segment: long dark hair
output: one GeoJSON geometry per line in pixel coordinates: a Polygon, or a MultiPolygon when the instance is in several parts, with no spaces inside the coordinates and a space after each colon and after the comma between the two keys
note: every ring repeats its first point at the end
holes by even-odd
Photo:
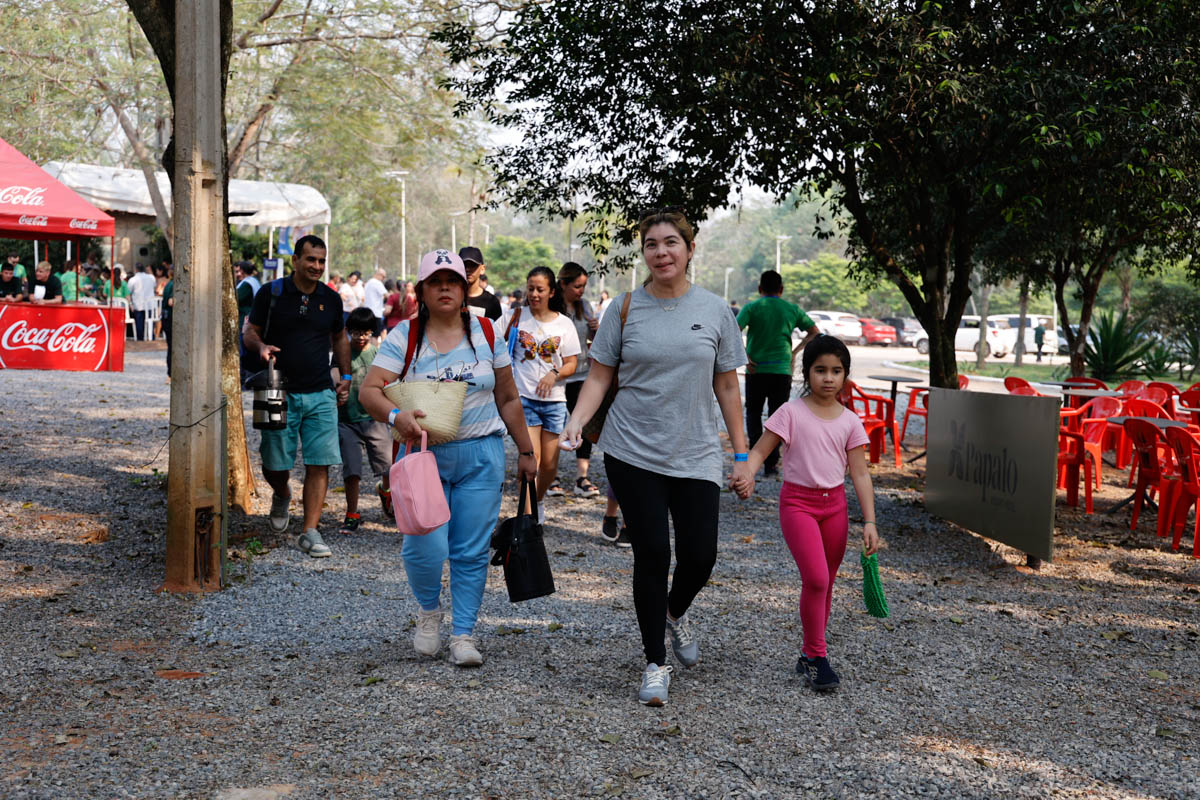
{"type": "Polygon", "coordinates": [[[850,375],[851,359],[850,352],[844,343],[837,337],[825,334],[818,334],[804,349],[802,355],[802,374],[804,383],[802,392],[805,396],[811,392],[809,377],[810,370],[817,359],[821,356],[831,354],[837,356],[842,363],[845,373],[844,380],[849,380],[850,375]]]}
{"type": "MultiPolygon", "coordinates": [[[[567,284],[575,282],[580,277],[585,277],[589,274],[586,269],[576,262],[565,262],[559,271],[557,281],[558,282],[557,293],[560,298],[565,297],[564,289],[567,284]]],[[[585,319],[583,297],[572,303],[568,313],[577,320],[585,319]]],[[[561,304],[566,308],[566,301],[561,299],[561,304]]]]}
{"type": "MultiPolygon", "coordinates": [[[[414,362],[421,346],[425,339],[425,332],[430,313],[423,299],[423,280],[416,283],[414,289],[416,293],[418,305],[418,312],[416,320],[417,326],[417,353],[412,354],[414,362]]],[[[460,312],[460,316],[469,346],[474,354],[475,348],[471,335],[471,314],[467,309],[465,300],[467,289],[466,281],[456,275],[457,280],[463,285],[464,303],[460,312]]],[[[478,355],[475,353],[475,366],[479,363],[478,355]]]]}
{"type": "MultiPolygon", "coordinates": [[[[537,266],[530,270],[527,276],[527,282],[535,276],[540,276],[546,279],[551,292],[548,302],[548,308],[553,311],[565,314],[566,310],[562,298],[561,288],[558,285],[557,279],[554,273],[549,267],[543,266],[537,266]]],[[[526,297],[525,304],[528,305],[528,297],[526,297]]]]}

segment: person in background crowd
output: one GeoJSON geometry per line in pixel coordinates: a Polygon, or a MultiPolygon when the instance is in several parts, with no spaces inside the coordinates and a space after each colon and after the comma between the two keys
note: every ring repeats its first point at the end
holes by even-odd
{"type": "Polygon", "coordinates": [[[102,287],[101,269],[99,267],[87,270],[81,285],[81,294],[88,298],[97,300],[101,299],[102,293],[101,285],[102,287]]]}
{"type": "MultiPolygon", "coordinates": [[[[171,280],[173,272],[170,266],[164,263],[158,267],[148,267],[147,272],[155,278],[155,298],[161,298],[165,289],[167,283],[171,280]]],[[[161,304],[159,306],[159,317],[154,323],[152,334],[152,338],[156,341],[162,333],[161,304]]]]}
{"type": "Polygon", "coordinates": [[[19,253],[10,252],[7,257],[6,264],[12,267],[14,276],[19,280],[24,281],[27,279],[27,275],[26,268],[18,262],[20,258],[19,253]]]}
{"type": "Polygon", "coordinates": [[[611,303],[611,297],[607,289],[600,292],[600,301],[597,312],[597,318],[602,321],[604,315],[611,303]]]}
{"type": "Polygon", "coordinates": [[[80,285],[81,277],[79,273],[81,266],[77,261],[67,265],[65,270],[60,277],[60,289],[63,302],[75,302],[80,294],[80,285]]]}
{"type": "MultiPolygon", "coordinates": [[[[580,351],[575,372],[564,380],[567,414],[573,411],[588,370],[588,345],[594,336],[598,326],[598,321],[590,304],[583,297],[588,281],[588,273],[582,266],[574,262],[566,262],[558,272],[557,291],[562,303],[563,313],[574,324],[580,345],[580,351]]],[[[592,446],[592,442],[585,438],[575,451],[576,467],[576,478],[573,493],[578,496],[590,498],[598,495],[599,491],[588,477],[592,446]]],[[[560,496],[565,493],[556,475],[547,491],[547,496],[560,496]]]]}
{"type": "Polygon", "coordinates": [[[61,302],[63,293],[62,284],[58,276],[52,274],[51,266],[48,261],[42,261],[36,266],[34,275],[28,279],[26,295],[29,301],[34,303],[61,302]]]}
{"type": "Polygon", "coordinates": [[[740,309],[736,301],[730,301],[729,307],[732,314],[735,319],[736,320],[740,312],[740,309]]]}
{"type": "Polygon", "coordinates": [[[145,264],[137,264],[135,273],[130,279],[130,301],[134,319],[135,335],[136,340],[143,340],[152,333],[146,326],[147,312],[153,308],[156,300],[156,278],[148,272],[145,264]]]}
{"type": "Polygon", "coordinates": [[[282,430],[262,430],[260,447],[264,476],[274,492],[268,522],[276,533],[286,532],[290,519],[290,473],[294,465],[298,447],[302,448],[305,470],[303,494],[304,530],[296,542],[299,549],[312,557],[327,557],[333,554],[317,529],[327,491],[329,466],[341,463],[338,441],[338,403],[347,401],[351,381],[349,341],[346,336],[341,298],[320,281],[326,268],[326,245],[320,238],[309,234],[298,240],[293,251],[291,276],[272,283],[255,297],[244,338],[247,351],[258,354],[264,366],[273,357],[287,382],[287,427],[282,430]],[[329,353],[332,349],[341,380],[335,386],[331,380],[329,353]],[[281,293],[273,293],[277,284],[281,293]]]}
{"type": "Polygon", "coordinates": [[[239,315],[238,330],[242,330],[243,324],[252,307],[254,298],[262,287],[256,275],[257,267],[252,261],[243,261],[235,265],[236,292],[239,315]]]}
{"type": "Polygon", "coordinates": [[[694,229],[680,212],[664,208],[643,218],[638,226],[643,258],[651,274],[644,286],[632,293],[624,327],[619,312],[624,301],[614,300],[618,313],[608,314],[592,343],[590,372],[560,442],[570,450],[580,445],[584,426],[600,406],[619,366],[619,386],[599,439],[608,478],[625,517],[633,547],[633,597],[647,663],[641,677],[637,700],[652,707],[666,705],[672,668],[665,665],[664,635],[669,634],[676,659],[687,668],[699,662],[699,647],[686,613],[710,576],[716,561],[723,455],[715,410],[719,406],[737,464],[748,458],[737,369],[747,361],[739,330],[723,299],[690,283],[686,274],[695,250],[694,229]],[[668,590],[671,561],[670,521],[674,523],[676,568],[668,590]]]}
{"type": "Polygon", "coordinates": [[[559,458],[559,438],[567,418],[565,381],[578,369],[581,348],[575,325],[565,314],[555,274],[546,266],[532,268],[527,277],[528,307],[515,311],[506,331],[506,337],[513,352],[513,372],[538,466],[537,491],[539,522],[544,520],[543,499],[556,476],[559,458]]]}
{"type": "Polygon", "coordinates": [[[167,343],[166,356],[167,382],[171,381],[171,369],[172,343],[174,291],[173,276],[173,269],[168,264],[167,271],[168,282],[164,285],[162,295],[161,329],[167,343]]]}
{"type": "Polygon", "coordinates": [[[385,288],[387,292],[385,299],[383,324],[385,332],[389,332],[404,319],[403,314],[404,296],[402,291],[397,288],[397,282],[389,278],[385,282],[385,288]]]}
{"type": "Polygon", "coordinates": [[[343,279],[341,275],[335,273],[330,275],[330,277],[326,284],[332,290],[340,293],[340,288],[343,282],[343,279]]]}
{"type": "Polygon", "coordinates": [[[378,351],[378,347],[370,342],[380,324],[370,309],[364,306],[350,313],[346,324],[350,346],[352,379],[347,401],[338,407],[338,423],[339,443],[346,502],[346,514],[340,530],[341,534],[354,534],[362,523],[358,507],[363,463],[362,448],[366,448],[368,463],[375,480],[375,489],[380,498],[383,515],[390,519],[393,512],[391,495],[387,484],[392,452],[392,439],[387,424],[374,420],[364,408],[359,399],[359,391],[378,351]]]}
{"type": "MultiPolygon", "coordinates": [[[[745,306],[737,316],[738,327],[747,331],[747,354],[749,359],[745,377],[746,394],[745,407],[747,430],[751,449],[763,434],[762,413],[764,402],[768,409],[768,416],[772,415],[790,399],[793,364],[792,330],[801,330],[806,334],[799,347],[807,345],[819,332],[811,318],[796,305],[782,299],[783,279],[777,271],[767,270],[762,273],[758,288],[761,297],[745,306]]],[[[775,447],[764,460],[763,478],[774,477],[778,472],[779,449],[775,447]]]]}
{"type": "Polygon", "coordinates": [[[9,260],[0,265],[0,302],[21,302],[26,299],[25,282],[19,278],[15,277],[15,271],[13,262],[9,260]]]}
{"type": "Polygon", "coordinates": [[[485,291],[484,285],[486,266],[481,252],[477,247],[470,246],[459,249],[459,256],[462,260],[466,271],[468,284],[467,295],[467,303],[472,313],[486,317],[494,322],[500,320],[502,316],[502,309],[500,303],[494,295],[485,291]]]}
{"type": "Polygon", "coordinates": [[[112,296],[115,299],[123,299],[128,301],[131,293],[128,282],[124,277],[124,269],[122,265],[118,264],[114,266],[111,278],[112,296]]]}
{"type": "Polygon", "coordinates": [[[418,297],[413,282],[410,281],[405,283],[405,293],[403,311],[404,319],[416,319],[419,309],[418,297]]]}
{"type": "Polygon", "coordinates": [[[486,274],[487,273],[480,275],[479,281],[485,291],[494,296],[495,294],[495,289],[491,286],[486,274]]]}
{"type": "Polygon", "coordinates": [[[1036,349],[1036,361],[1042,362],[1042,352],[1045,340],[1046,328],[1043,322],[1040,319],[1037,326],[1034,330],[1034,338],[1036,349]]]}
{"type": "Polygon", "coordinates": [[[446,249],[424,254],[418,270],[421,303],[417,319],[402,323],[383,343],[360,392],[362,403],[375,420],[387,421],[405,441],[420,443],[419,410],[400,412],[383,393],[383,386],[400,377],[408,360],[405,382],[439,381],[449,377],[467,383],[461,423],[456,439],[429,448],[435,455],[443,489],[450,511],[450,522],[424,536],[403,536],[402,557],[408,581],[419,608],[413,639],[414,650],[422,656],[435,656],[441,648],[442,596],[444,566],[449,562],[452,623],[449,651],[450,662],[457,667],[476,667],[483,663],[474,634],[488,573],[489,546],[501,505],[505,471],[504,433],[507,429],[518,449],[517,472],[526,480],[536,479],[536,463],[510,366],[510,355],[503,339],[495,334],[490,345],[484,327],[492,323],[466,311],[466,272],[460,258],[446,249]],[[410,327],[417,326],[416,352],[406,359],[410,327]]]}
{"type": "Polygon", "coordinates": [[[361,305],[365,298],[365,292],[361,280],[361,273],[357,270],[351,272],[338,290],[342,301],[344,318],[348,318],[349,313],[361,305]]]}
{"type": "Polygon", "coordinates": [[[387,278],[386,272],[381,269],[377,269],[370,280],[366,281],[363,291],[363,306],[370,309],[376,320],[377,327],[372,336],[381,336],[387,292],[386,286],[384,282],[387,278]]]}

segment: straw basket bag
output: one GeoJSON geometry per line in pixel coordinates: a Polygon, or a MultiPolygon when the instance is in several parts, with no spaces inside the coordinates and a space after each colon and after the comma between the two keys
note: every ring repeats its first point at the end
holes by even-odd
{"type": "MultiPolygon", "coordinates": [[[[401,411],[421,410],[426,415],[416,420],[422,429],[427,432],[429,446],[455,440],[461,422],[462,412],[468,385],[461,381],[410,381],[398,380],[384,386],[384,395],[401,411]]],[[[390,433],[397,442],[402,439],[393,426],[390,433]]]]}

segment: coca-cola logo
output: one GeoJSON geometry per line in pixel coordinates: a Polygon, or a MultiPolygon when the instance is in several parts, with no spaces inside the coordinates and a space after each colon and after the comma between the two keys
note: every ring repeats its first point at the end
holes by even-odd
{"type": "Polygon", "coordinates": [[[69,228],[74,229],[93,230],[97,230],[97,221],[93,219],[70,219],[69,228]]]}
{"type": "Polygon", "coordinates": [[[21,215],[18,220],[18,224],[25,226],[33,226],[48,227],[48,217],[43,215],[37,216],[31,216],[21,215]]]}
{"type": "Polygon", "coordinates": [[[6,329],[0,339],[0,350],[29,350],[43,352],[88,354],[96,351],[103,325],[74,322],[65,323],[56,327],[36,327],[29,325],[27,320],[21,319],[6,329]]]}
{"type": "Polygon", "coordinates": [[[13,185],[0,188],[0,203],[15,205],[32,206],[42,206],[45,202],[45,187],[30,187],[13,185]]]}

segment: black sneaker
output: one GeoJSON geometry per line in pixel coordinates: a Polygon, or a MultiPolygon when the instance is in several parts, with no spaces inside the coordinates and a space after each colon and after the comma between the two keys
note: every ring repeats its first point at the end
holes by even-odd
{"type": "Polygon", "coordinates": [[[797,673],[803,676],[810,687],[817,692],[834,691],[840,684],[839,678],[832,668],[829,661],[826,657],[810,658],[801,654],[796,666],[797,673]]]}
{"type": "Polygon", "coordinates": [[[619,534],[618,517],[614,516],[604,516],[602,524],[601,536],[606,542],[614,545],[618,542],[619,534]]]}
{"type": "Polygon", "coordinates": [[[376,491],[380,499],[381,505],[381,510],[384,518],[391,520],[394,514],[394,510],[390,488],[386,486],[383,481],[377,482],[376,491]]]}
{"type": "Polygon", "coordinates": [[[622,548],[631,548],[632,546],[631,540],[626,526],[622,526],[619,531],[618,536],[615,542],[615,546],[622,548]]]}
{"type": "Polygon", "coordinates": [[[343,534],[353,534],[357,532],[361,523],[361,515],[357,513],[346,515],[339,530],[343,534]]]}

